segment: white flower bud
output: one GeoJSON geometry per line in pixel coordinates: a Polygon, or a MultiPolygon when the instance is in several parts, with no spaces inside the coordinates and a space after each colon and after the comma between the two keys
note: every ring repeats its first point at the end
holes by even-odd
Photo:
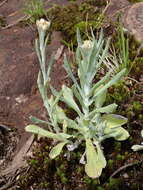
{"type": "Polygon", "coordinates": [[[50,26],[50,22],[46,21],[45,19],[41,18],[41,19],[36,21],[36,24],[38,28],[44,31],[46,31],[50,26]]]}
{"type": "Polygon", "coordinates": [[[89,49],[93,48],[93,42],[90,40],[85,40],[83,44],[81,46],[82,49],[89,49]]]}

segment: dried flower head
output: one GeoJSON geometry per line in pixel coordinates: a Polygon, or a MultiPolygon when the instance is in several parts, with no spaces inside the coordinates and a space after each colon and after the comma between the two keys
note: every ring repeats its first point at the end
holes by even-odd
{"type": "Polygon", "coordinates": [[[41,19],[36,21],[36,24],[38,28],[44,31],[46,31],[50,26],[50,22],[45,20],[46,19],[41,18],[41,19]]]}
{"type": "Polygon", "coordinates": [[[93,48],[93,42],[90,40],[85,40],[83,44],[81,46],[82,49],[89,49],[93,48]]]}

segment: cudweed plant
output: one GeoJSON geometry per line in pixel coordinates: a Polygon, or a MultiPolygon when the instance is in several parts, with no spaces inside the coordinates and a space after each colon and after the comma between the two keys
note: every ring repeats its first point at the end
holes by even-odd
{"type": "Polygon", "coordinates": [[[64,67],[68,75],[73,82],[73,86],[70,88],[65,85],[63,85],[61,90],[58,92],[50,85],[50,71],[54,60],[53,56],[46,70],[46,46],[48,38],[46,36],[46,32],[49,26],[48,22],[42,19],[36,22],[39,34],[39,39],[36,40],[36,50],[40,65],[40,71],[38,77],[38,86],[44,105],[47,110],[50,119],[47,121],[40,120],[34,117],[30,117],[34,123],[48,124],[48,130],[43,129],[36,125],[29,125],[26,127],[26,131],[41,135],[55,140],[57,144],[51,150],[49,155],[52,160],[60,154],[65,145],[69,151],[74,151],[81,143],[85,142],[85,151],[81,157],[80,162],[81,163],[85,164],[85,171],[90,178],[98,178],[101,174],[106,165],[106,161],[101,143],[106,139],[112,137],[120,141],[126,140],[129,136],[128,132],[121,126],[127,122],[127,119],[119,115],[111,114],[116,110],[117,106],[115,103],[105,106],[104,105],[108,88],[118,82],[125,73],[127,71],[124,69],[111,78],[111,72],[109,72],[100,80],[96,83],[93,82],[96,74],[100,68],[108,52],[109,40],[105,43],[103,36],[103,32],[101,31],[99,39],[97,41],[92,33],[92,39],[82,42],[79,30],[77,30],[77,36],[78,46],[76,52],[76,61],[78,69],[78,79],[74,76],[66,55],[64,55],[64,67]],[[77,116],[74,120],[70,119],[59,105],[59,101],[64,102],[71,109],[75,111],[77,116]],[[53,95],[49,98],[47,95],[47,89],[50,88],[53,95]]]}

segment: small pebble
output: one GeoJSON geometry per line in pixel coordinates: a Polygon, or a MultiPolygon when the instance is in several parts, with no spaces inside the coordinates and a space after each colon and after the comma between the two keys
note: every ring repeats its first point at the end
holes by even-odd
{"type": "Polygon", "coordinates": [[[128,174],[126,173],[124,173],[123,176],[125,178],[129,178],[128,174]]]}

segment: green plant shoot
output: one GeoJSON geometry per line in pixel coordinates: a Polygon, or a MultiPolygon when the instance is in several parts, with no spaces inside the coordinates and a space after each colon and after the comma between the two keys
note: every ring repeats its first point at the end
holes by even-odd
{"type": "Polygon", "coordinates": [[[46,12],[44,8],[43,0],[31,0],[27,2],[24,9],[24,13],[30,18],[31,23],[35,23],[35,21],[41,17],[45,16],[46,14],[46,12]]]}
{"type": "Polygon", "coordinates": [[[104,61],[105,66],[110,70],[112,70],[113,73],[117,73],[121,71],[122,69],[126,68],[126,74],[127,76],[130,72],[132,67],[132,63],[130,63],[129,56],[129,39],[125,37],[125,35],[123,27],[120,24],[118,31],[118,40],[119,38],[118,42],[119,46],[118,50],[115,50],[114,44],[110,50],[110,53],[108,53],[105,60],[104,61]]]}

